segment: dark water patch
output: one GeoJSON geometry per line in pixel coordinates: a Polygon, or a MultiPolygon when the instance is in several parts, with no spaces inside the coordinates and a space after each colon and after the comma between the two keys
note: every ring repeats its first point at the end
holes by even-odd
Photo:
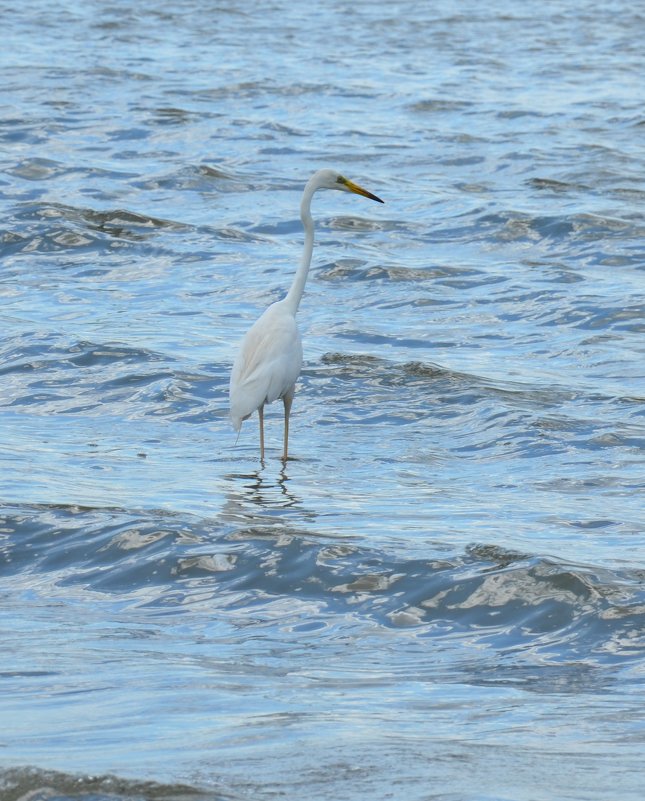
{"type": "Polygon", "coordinates": [[[639,333],[645,332],[645,304],[634,305],[630,304],[616,304],[613,308],[604,302],[602,307],[590,302],[580,302],[576,308],[569,311],[558,321],[567,324],[572,324],[577,328],[596,330],[606,332],[612,330],[639,333]]]}
{"type": "Polygon", "coordinates": [[[450,100],[446,98],[436,97],[415,102],[409,106],[411,112],[423,114],[430,114],[445,113],[452,114],[456,112],[471,111],[475,105],[472,101],[456,100],[450,100]]]}
{"type": "MultiPolygon", "coordinates": [[[[478,306],[497,306],[497,318],[505,323],[520,321],[534,321],[537,326],[553,329],[555,325],[563,329],[567,327],[600,332],[606,337],[610,337],[612,332],[641,332],[644,326],[645,314],[645,304],[638,302],[621,302],[596,295],[590,295],[581,291],[573,295],[567,287],[557,288],[552,286],[528,290],[505,281],[500,290],[476,301],[478,306]]],[[[572,279],[568,272],[566,280],[547,283],[579,283],[577,279],[572,279]]]]}
{"type": "Polygon", "coordinates": [[[530,109],[524,108],[515,108],[511,109],[504,109],[497,112],[498,119],[507,120],[511,120],[522,119],[528,117],[536,117],[541,119],[547,117],[548,114],[530,109]]]}
{"type": "Polygon", "coordinates": [[[150,781],[136,781],[111,775],[95,776],[82,776],[31,767],[17,767],[0,771],[0,790],[3,801],[227,801],[241,798],[229,790],[217,789],[211,786],[208,791],[181,784],[171,784],[165,785],[150,781]]]}
{"type": "MultiPolygon", "coordinates": [[[[247,244],[265,246],[269,242],[274,245],[270,232],[268,236],[261,234],[256,230],[246,230],[250,223],[247,221],[237,221],[229,225],[221,226],[200,226],[197,230],[200,234],[204,234],[210,242],[219,240],[226,244],[241,245],[247,244]]],[[[212,259],[212,251],[206,250],[203,255],[206,260],[212,259]]]]}
{"type": "Polygon", "coordinates": [[[601,475],[581,478],[561,477],[554,479],[539,480],[534,483],[534,487],[539,490],[543,490],[548,492],[556,490],[561,493],[576,494],[584,494],[607,489],[620,493],[625,491],[632,492],[639,492],[645,489],[645,477],[641,478],[636,477],[631,481],[626,481],[610,475],[603,474],[601,475]]]}
{"type": "Polygon", "coordinates": [[[228,380],[228,369],[221,364],[214,372],[183,369],[177,360],[171,356],[119,343],[65,342],[57,335],[32,333],[8,339],[0,349],[0,373],[4,382],[0,397],[0,404],[15,410],[27,409],[33,414],[60,414],[123,415],[130,419],[138,417],[165,417],[179,422],[202,423],[211,421],[213,400],[228,380]]]}
{"type": "Polygon", "coordinates": [[[1,359],[0,375],[4,377],[3,405],[15,408],[28,407],[32,413],[77,413],[81,409],[86,412],[107,412],[111,404],[123,404],[133,414],[159,414],[159,404],[167,405],[168,394],[173,386],[199,384],[199,377],[176,369],[172,358],[148,350],[115,343],[95,343],[86,341],[65,343],[56,335],[29,335],[8,339],[0,353],[1,359]]]}
{"type": "Polygon", "coordinates": [[[532,178],[528,180],[528,185],[535,189],[542,191],[548,191],[557,194],[564,194],[572,192],[589,192],[590,188],[583,184],[574,183],[550,178],[532,178]]]}
{"type": "Polygon", "coordinates": [[[613,190],[613,193],[618,197],[642,203],[645,199],[645,190],[635,187],[622,186],[624,187],[618,187],[613,190]]]}
{"type": "Polygon", "coordinates": [[[299,129],[292,126],[281,123],[273,122],[268,122],[260,126],[260,129],[269,131],[275,134],[277,139],[282,139],[284,136],[288,137],[295,136],[299,137],[308,135],[303,129],[299,129]]]}
{"type": "Polygon", "coordinates": [[[58,203],[26,203],[17,209],[10,219],[8,228],[0,234],[5,255],[18,252],[29,255],[81,249],[89,250],[100,249],[115,242],[141,243],[157,235],[160,230],[175,232],[190,230],[180,223],[122,209],[98,211],[88,208],[70,206],[58,203]]]}
{"type": "Polygon", "coordinates": [[[199,92],[201,96],[219,100],[232,98],[238,100],[246,98],[264,97],[271,94],[285,93],[295,96],[320,92],[325,88],[319,85],[293,84],[288,87],[282,86],[279,82],[270,80],[259,80],[255,81],[232,82],[199,92]]]}
{"type": "Polygon", "coordinates": [[[326,227],[335,230],[361,232],[372,232],[384,230],[384,224],[381,220],[355,215],[357,216],[352,216],[345,215],[333,217],[326,221],[326,227]]]}
{"type": "Polygon", "coordinates": [[[189,110],[177,107],[169,106],[159,107],[154,110],[154,115],[153,120],[155,125],[167,125],[178,126],[189,125],[195,118],[195,113],[189,110]]]}
{"type": "Polygon", "coordinates": [[[321,368],[324,373],[345,380],[366,380],[377,386],[410,390],[414,388],[427,389],[431,388],[438,393],[452,394],[456,391],[465,390],[487,397],[491,395],[510,402],[516,401],[518,405],[526,403],[535,408],[546,408],[560,405],[576,396],[575,391],[558,386],[535,386],[518,382],[494,380],[473,374],[456,371],[436,364],[419,361],[398,363],[370,355],[352,355],[331,352],[324,355],[321,362],[330,369],[321,368]]]}
{"type": "Polygon", "coordinates": [[[424,268],[416,268],[397,265],[380,265],[368,264],[363,260],[351,258],[344,258],[323,266],[316,272],[316,279],[327,281],[369,281],[395,283],[402,282],[409,282],[415,284],[422,284],[426,282],[442,282],[452,286],[458,281],[468,280],[479,276],[481,280],[485,280],[484,273],[473,268],[460,266],[431,264],[424,268]]]}
{"type": "Polygon", "coordinates": [[[503,214],[486,215],[479,220],[482,226],[492,232],[491,238],[504,242],[512,242],[526,240],[532,240],[537,241],[544,238],[559,240],[568,238],[574,232],[574,222],[566,216],[550,217],[537,217],[532,215],[510,212],[503,214]]]}
{"type": "Polygon", "coordinates": [[[223,194],[259,191],[262,187],[251,177],[222,166],[210,164],[199,164],[195,165],[180,165],[169,171],[151,175],[139,176],[129,183],[140,190],[150,192],[162,191],[187,192],[197,192],[207,198],[213,193],[223,194]]]}
{"type": "Polygon", "coordinates": [[[327,353],[316,368],[306,368],[302,378],[309,399],[322,401],[317,420],[319,425],[334,425],[410,427],[409,433],[399,433],[410,443],[428,440],[427,425],[432,426],[431,440],[435,442],[443,441],[453,458],[473,460],[480,463],[563,456],[588,460],[591,453],[615,448],[622,455],[638,454],[643,445],[636,418],[644,409],[637,399],[595,393],[591,382],[586,390],[574,389],[555,383],[522,383],[457,371],[427,362],[398,363],[370,356],[327,353]]]}
{"type": "Polygon", "coordinates": [[[554,215],[556,216],[534,215],[512,211],[485,213],[473,220],[473,227],[465,230],[477,239],[486,238],[503,242],[551,240],[557,242],[567,242],[570,248],[576,243],[589,243],[614,239],[632,241],[634,237],[645,236],[645,227],[640,220],[633,220],[611,217],[588,213],[554,215]]]}
{"type": "Polygon", "coordinates": [[[495,666],[481,665],[478,670],[473,669],[473,683],[483,687],[512,688],[547,697],[555,694],[560,696],[596,693],[609,693],[616,690],[616,681],[604,670],[596,665],[587,664],[581,661],[573,661],[568,664],[550,665],[545,669],[529,665],[507,664],[501,663],[495,666]]]}
{"type": "Polygon", "coordinates": [[[40,182],[58,178],[69,175],[75,172],[80,172],[87,175],[91,171],[87,169],[71,168],[63,163],[43,158],[32,158],[17,163],[13,166],[7,169],[7,173],[21,179],[40,182]]]}
{"type": "Polygon", "coordinates": [[[71,221],[82,220],[89,229],[103,232],[114,238],[130,238],[138,240],[145,236],[147,232],[156,229],[166,229],[172,231],[184,231],[189,230],[188,226],[171,220],[166,220],[135,212],[124,209],[97,211],[90,209],[78,209],[61,206],[49,206],[36,211],[36,216],[50,218],[58,216],[71,221]]]}
{"type": "Polygon", "coordinates": [[[541,280],[551,283],[558,283],[567,284],[580,283],[585,280],[584,275],[577,269],[568,264],[555,259],[534,259],[531,258],[523,260],[522,264],[531,269],[538,270],[541,274],[541,280]]]}
{"type": "Polygon", "coordinates": [[[22,335],[8,340],[4,343],[0,353],[2,364],[0,374],[31,372],[38,372],[42,377],[42,371],[50,367],[64,370],[91,369],[96,368],[102,371],[106,367],[115,363],[130,365],[163,362],[168,361],[169,357],[144,349],[134,348],[128,345],[116,343],[97,343],[86,341],[80,341],[67,344],[56,334],[39,334],[35,332],[26,332],[22,335]]]}

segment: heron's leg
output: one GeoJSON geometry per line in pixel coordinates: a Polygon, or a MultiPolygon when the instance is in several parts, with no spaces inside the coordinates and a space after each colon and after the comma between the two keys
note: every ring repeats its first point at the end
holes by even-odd
{"type": "Polygon", "coordinates": [[[259,422],[260,436],[260,443],[261,461],[264,462],[264,410],[264,404],[261,404],[258,409],[259,422]]]}
{"type": "Polygon", "coordinates": [[[284,410],[284,450],[282,458],[286,463],[288,457],[288,447],[289,425],[289,419],[292,403],[294,397],[295,387],[293,387],[283,396],[284,410]]]}

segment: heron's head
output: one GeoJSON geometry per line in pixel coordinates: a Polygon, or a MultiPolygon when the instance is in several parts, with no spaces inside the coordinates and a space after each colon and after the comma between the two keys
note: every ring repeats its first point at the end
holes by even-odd
{"type": "Polygon", "coordinates": [[[368,198],[383,204],[384,201],[334,170],[330,169],[324,169],[317,172],[314,177],[316,184],[316,189],[321,188],[339,190],[354,193],[368,198]]]}

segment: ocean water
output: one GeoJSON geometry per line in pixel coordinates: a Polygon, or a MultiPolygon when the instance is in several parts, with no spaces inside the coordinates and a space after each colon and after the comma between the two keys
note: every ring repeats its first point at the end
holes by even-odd
{"type": "Polygon", "coordinates": [[[147,8],[121,0],[47,3],[0,4],[4,42],[0,52],[0,317],[0,801],[100,801],[269,799],[451,801],[640,801],[645,783],[645,530],[644,520],[645,122],[642,100],[645,14],[637,3],[614,2],[341,2],[160,2],[147,8]],[[299,315],[306,359],[293,406],[289,462],[281,463],[282,405],[266,409],[267,460],[260,464],[257,417],[245,423],[237,443],[227,417],[228,378],[238,340],[265,307],[287,291],[301,252],[300,193],[310,174],[331,166],[384,199],[384,206],[338,192],[315,195],[315,256],[299,315]]]}

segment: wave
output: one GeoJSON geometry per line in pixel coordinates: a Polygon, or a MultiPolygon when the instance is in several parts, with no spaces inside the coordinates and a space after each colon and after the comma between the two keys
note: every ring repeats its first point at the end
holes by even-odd
{"type": "Polygon", "coordinates": [[[486,543],[475,543],[462,552],[452,554],[444,543],[429,558],[407,558],[389,550],[371,548],[361,543],[308,532],[272,517],[268,507],[260,520],[234,505],[213,520],[159,513],[137,514],[123,510],[48,506],[5,509],[1,515],[3,564],[1,573],[6,590],[14,594],[35,589],[51,598],[76,597],[79,591],[96,602],[113,597],[123,606],[142,615],[186,614],[205,610],[235,627],[275,620],[275,615],[289,603],[293,608],[281,625],[326,631],[325,637],[352,620],[396,631],[414,631],[415,637],[436,640],[475,637],[502,656],[516,654],[524,660],[563,664],[575,660],[598,666],[642,659],[645,624],[645,571],[637,569],[612,570],[542,555],[514,552],[486,543]]]}

